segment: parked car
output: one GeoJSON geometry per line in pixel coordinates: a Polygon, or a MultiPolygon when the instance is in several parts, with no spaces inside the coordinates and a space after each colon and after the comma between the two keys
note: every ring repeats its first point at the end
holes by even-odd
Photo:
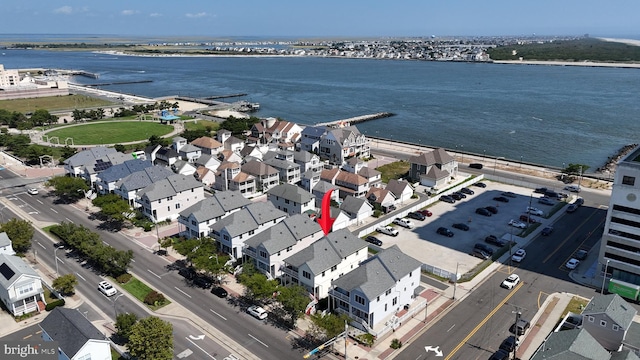
{"type": "Polygon", "coordinates": [[[575,212],[578,208],[578,206],[574,204],[569,204],[567,207],[566,211],[567,213],[571,213],[575,212]]]}
{"type": "Polygon", "coordinates": [[[486,260],[491,258],[491,256],[485,252],[479,249],[474,248],[470,254],[471,255],[475,257],[477,257],[481,259],[486,260]]]}
{"type": "Polygon", "coordinates": [[[588,251],[583,249],[579,249],[575,254],[574,257],[579,260],[583,260],[587,257],[588,253],[588,251]]]}
{"type": "Polygon", "coordinates": [[[541,233],[543,236],[547,236],[551,234],[553,231],[553,227],[549,226],[546,227],[542,229],[541,233]]]}
{"type": "Polygon", "coordinates": [[[378,246],[382,246],[383,242],[374,236],[368,236],[364,239],[365,241],[378,246]]]}
{"type": "Polygon", "coordinates": [[[408,218],[395,218],[393,221],[393,223],[406,228],[411,229],[415,226],[414,225],[408,218]]]}
{"type": "Polygon", "coordinates": [[[527,320],[520,318],[517,323],[515,323],[510,327],[510,331],[516,335],[519,336],[524,335],[527,330],[530,326],[530,322],[527,320]]]}
{"type": "Polygon", "coordinates": [[[481,169],[483,168],[483,164],[479,163],[470,163],[469,166],[471,168],[477,169],[481,169]]]}
{"type": "Polygon", "coordinates": [[[469,230],[469,226],[463,223],[455,223],[451,226],[454,228],[459,229],[464,231],[468,231],[469,230]]]}
{"type": "Polygon", "coordinates": [[[503,340],[503,341],[499,347],[499,349],[506,351],[510,353],[514,351],[519,344],[519,340],[514,336],[510,336],[503,340]]]}
{"type": "Polygon", "coordinates": [[[515,198],[518,196],[515,193],[511,192],[504,192],[500,195],[511,198],[515,198]]]}
{"type": "Polygon", "coordinates": [[[455,192],[449,195],[449,196],[455,200],[457,201],[462,200],[463,197],[459,194],[455,192]]]}
{"type": "Polygon", "coordinates": [[[396,210],[397,209],[395,205],[391,204],[389,205],[384,205],[383,204],[382,209],[385,214],[387,214],[396,210]]]}
{"type": "Polygon", "coordinates": [[[223,288],[219,286],[215,286],[211,288],[211,293],[221,298],[224,298],[228,296],[228,292],[223,288]]]}
{"type": "Polygon", "coordinates": [[[499,350],[492,354],[492,356],[488,359],[491,360],[509,360],[509,353],[504,350],[500,349],[499,350]]]}
{"type": "Polygon", "coordinates": [[[452,197],[447,195],[444,195],[440,196],[439,200],[442,201],[453,204],[456,200],[452,197]]]}
{"type": "Polygon", "coordinates": [[[584,203],[584,199],[580,197],[578,197],[574,203],[575,204],[578,206],[582,206],[584,203]]]}
{"type": "Polygon", "coordinates": [[[558,192],[557,195],[558,195],[558,199],[567,199],[569,195],[567,193],[563,192],[558,192]]]}
{"type": "Polygon", "coordinates": [[[571,258],[565,265],[566,268],[569,269],[573,270],[574,269],[579,265],[580,261],[574,258],[571,258]]]}
{"type": "Polygon", "coordinates": [[[460,193],[461,192],[468,195],[473,195],[475,192],[472,190],[466,187],[464,187],[460,189],[460,193]]]}
{"type": "Polygon", "coordinates": [[[477,182],[472,185],[482,188],[486,188],[486,184],[482,182],[477,182]]]}
{"type": "Polygon", "coordinates": [[[494,197],[493,200],[496,201],[500,202],[507,203],[509,202],[509,198],[508,200],[507,198],[502,196],[497,196],[499,197],[494,197]]]}
{"type": "Polygon", "coordinates": [[[439,227],[436,232],[441,235],[447,236],[449,237],[453,237],[454,235],[454,233],[452,231],[445,227],[439,227]]]}
{"type": "Polygon", "coordinates": [[[539,193],[544,194],[547,190],[547,188],[545,187],[539,187],[541,188],[536,188],[534,191],[534,193],[539,193]]]}
{"type": "Polygon", "coordinates": [[[466,198],[466,194],[464,194],[464,193],[460,191],[457,191],[452,194],[452,195],[454,194],[459,196],[460,197],[462,198],[460,199],[464,199],[466,198]]]}
{"type": "Polygon", "coordinates": [[[544,192],[543,196],[552,199],[559,199],[561,198],[558,193],[552,190],[546,190],[548,191],[544,192]]]}
{"type": "Polygon", "coordinates": [[[502,282],[500,286],[507,289],[511,289],[517,285],[520,281],[519,275],[515,274],[511,274],[502,282]]]}
{"type": "Polygon", "coordinates": [[[206,276],[202,275],[197,275],[193,280],[193,284],[198,287],[205,289],[209,289],[212,286],[213,282],[211,279],[206,276]]]}
{"type": "Polygon", "coordinates": [[[98,283],[98,287],[99,291],[103,293],[104,295],[109,297],[114,295],[118,292],[117,291],[108,281],[102,281],[98,283]]]}
{"type": "Polygon", "coordinates": [[[492,216],[491,212],[485,208],[477,208],[475,212],[478,214],[489,217],[492,216]]]}
{"type": "Polygon", "coordinates": [[[491,256],[494,254],[494,249],[489,246],[483,243],[476,243],[474,246],[475,249],[479,249],[488,254],[491,256]]]}
{"type": "Polygon", "coordinates": [[[38,190],[37,188],[29,188],[27,191],[28,194],[31,195],[37,195],[39,191],[38,190]]]}
{"type": "Polygon", "coordinates": [[[416,212],[409,212],[407,215],[409,218],[421,221],[424,221],[426,218],[426,216],[419,212],[415,211],[416,212]]]}
{"type": "Polygon", "coordinates": [[[538,203],[545,205],[555,205],[555,202],[552,200],[546,197],[542,197],[538,199],[538,203]]]}
{"type": "Polygon", "coordinates": [[[533,207],[527,207],[526,213],[527,212],[532,215],[543,216],[544,214],[545,213],[541,210],[537,208],[533,207]]]}
{"type": "Polygon", "coordinates": [[[496,207],[492,206],[488,206],[486,207],[484,208],[493,214],[497,214],[498,213],[498,209],[496,207]]]}
{"type": "Polygon", "coordinates": [[[191,267],[182,267],[184,268],[180,268],[178,273],[182,276],[188,280],[191,280],[195,278],[196,276],[196,270],[191,267]]]}
{"type": "Polygon", "coordinates": [[[533,223],[537,223],[538,221],[530,215],[524,214],[522,215],[520,215],[519,220],[523,222],[533,224],[533,223]]]}
{"type": "Polygon", "coordinates": [[[427,217],[431,217],[432,216],[432,212],[426,209],[422,209],[424,210],[420,210],[416,211],[427,217]]]}
{"type": "Polygon", "coordinates": [[[575,185],[568,185],[563,189],[572,192],[578,193],[582,190],[581,189],[579,186],[575,185]]]}
{"type": "Polygon", "coordinates": [[[248,313],[256,318],[260,320],[263,320],[267,318],[268,314],[265,309],[261,308],[263,307],[253,305],[247,308],[247,313],[248,313]]]}
{"type": "Polygon", "coordinates": [[[524,223],[523,222],[512,219],[511,219],[508,224],[509,225],[517,228],[524,229],[528,226],[524,223]]]}
{"type": "Polygon", "coordinates": [[[512,256],[512,261],[520,263],[526,256],[526,251],[523,249],[518,249],[512,256]]]}
{"type": "Polygon", "coordinates": [[[376,230],[377,232],[391,236],[398,236],[398,231],[394,228],[390,226],[383,226],[376,228],[376,230]]]}
{"type": "Polygon", "coordinates": [[[499,247],[503,247],[508,244],[507,243],[506,241],[499,239],[495,236],[494,235],[490,235],[486,237],[484,241],[487,243],[498,246],[499,247]]]}

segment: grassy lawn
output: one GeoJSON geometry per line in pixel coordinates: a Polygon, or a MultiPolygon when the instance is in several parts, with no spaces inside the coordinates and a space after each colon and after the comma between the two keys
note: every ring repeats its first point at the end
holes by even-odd
{"type": "Polygon", "coordinates": [[[577,297],[573,297],[563,312],[562,316],[560,317],[563,318],[569,312],[571,312],[577,314],[581,314],[584,308],[588,303],[589,302],[588,300],[577,297]]]}
{"type": "Polygon", "coordinates": [[[47,134],[50,137],[57,136],[62,144],[68,138],[73,138],[74,145],[111,144],[135,141],[143,141],[148,139],[153,135],[161,136],[169,133],[173,130],[172,126],[148,122],[108,122],[104,123],[98,123],[86,124],[55,130],[47,134]]]}
{"type": "Polygon", "coordinates": [[[184,122],[185,129],[188,130],[208,130],[206,129],[210,127],[211,131],[216,131],[220,128],[220,123],[214,121],[204,120],[199,120],[195,121],[188,121],[184,122]]]}
{"type": "Polygon", "coordinates": [[[390,179],[398,179],[406,176],[410,168],[410,164],[406,161],[398,161],[381,166],[375,169],[381,172],[381,179],[383,183],[388,183],[390,179]]]}
{"type": "Polygon", "coordinates": [[[0,109],[4,109],[23,113],[32,112],[38,109],[45,109],[49,111],[72,109],[80,109],[113,105],[115,103],[104,100],[83,95],[70,95],[68,96],[60,96],[24,99],[0,100],[0,109]]]}
{"type": "Polygon", "coordinates": [[[171,303],[167,298],[164,303],[158,306],[149,305],[144,303],[145,298],[149,292],[154,291],[150,287],[134,277],[132,277],[130,281],[125,284],[118,284],[124,289],[136,298],[141,302],[152,310],[156,310],[171,303]]]}

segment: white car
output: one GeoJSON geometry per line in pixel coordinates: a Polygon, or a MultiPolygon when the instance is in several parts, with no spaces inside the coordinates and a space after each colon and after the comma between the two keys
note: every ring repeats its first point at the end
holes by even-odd
{"type": "Polygon", "coordinates": [[[393,223],[406,228],[411,229],[415,226],[414,225],[412,221],[411,221],[407,218],[395,218],[393,221],[393,223]]]}
{"type": "Polygon", "coordinates": [[[567,190],[571,192],[579,193],[581,190],[579,186],[575,185],[569,185],[565,187],[564,190],[567,190]]]}
{"type": "Polygon", "coordinates": [[[259,306],[254,305],[247,308],[247,313],[248,313],[256,318],[260,320],[263,320],[267,318],[268,314],[266,310],[259,306]]]}
{"type": "Polygon", "coordinates": [[[525,223],[512,219],[511,219],[508,224],[511,226],[522,229],[524,229],[527,227],[525,223]]]}
{"type": "Polygon", "coordinates": [[[573,270],[574,269],[579,265],[580,261],[574,258],[571,258],[565,265],[567,269],[569,269],[573,270]]]}
{"type": "Polygon", "coordinates": [[[520,280],[519,276],[515,274],[512,274],[506,278],[501,284],[501,287],[508,289],[511,289],[517,285],[520,281],[520,280]]]}
{"type": "Polygon", "coordinates": [[[523,249],[518,249],[515,254],[512,255],[512,261],[520,263],[526,256],[526,251],[523,249]]]}
{"type": "Polygon", "coordinates": [[[28,194],[33,195],[37,195],[39,191],[38,190],[37,188],[29,188],[27,191],[28,194]]]}
{"type": "Polygon", "coordinates": [[[398,236],[398,231],[392,227],[390,226],[383,226],[376,228],[376,230],[377,232],[391,236],[398,236]]]}
{"type": "Polygon", "coordinates": [[[527,212],[530,214],[538,216],[543,216],[544,214],[545,213],[541,210],[537,208],[533,207],[527,207],[526,213],[527,212]]]}
{"type": "Polygon", "coordinates": [[[98,285],[98,289],[105,295],[110,297],[114,295],[118,292],[117,291],[109,282],[105,281],[101,281],[98,285]]]}

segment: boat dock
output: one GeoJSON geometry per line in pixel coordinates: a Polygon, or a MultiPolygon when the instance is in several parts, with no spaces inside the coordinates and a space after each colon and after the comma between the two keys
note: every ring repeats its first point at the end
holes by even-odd
{"type": "Polygon", "coordinates": [[[334,127],[339,126],[344,124],[351,125],[373,120],[384,118],[391,117],[395,115],[394,113],[386,112],[382,112],[378,113],[359,116],[346,119],[327,122],[321,123],[316,124],[316,126],[323,126],[334,127]]]}
{"type": "Polygon", "coordinates": [[[228,98],[235,97],[241,97],[249,95],[245,93],[237,93],[239,94],[222,95],[206,97],[204,99],[208,100],[212,100],[228,98]]]}
{"type": "Polygon", "coordinates": [[[118,82],[102,83],[90,84],[86,84],[83,86],[92,87],[96,87],[113,85],[128,84],[148,83],[154,82],[151,80],[138,80],[136,81],[124,81],[118,82]]]}

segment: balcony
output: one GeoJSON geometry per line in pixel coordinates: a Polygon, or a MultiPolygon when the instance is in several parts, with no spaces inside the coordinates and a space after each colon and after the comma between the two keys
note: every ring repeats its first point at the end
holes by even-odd
{"type": "Polygon", "coordinates": [[[291,278],[298,279],[298,270],[294,268],[288,267],[281,267],[280,270],[282,273],[287,275],[291,277],[291,278]]]}
{"type": "Polygon", "coordinates": [[[246,247],[243,249],[243,253],[248,256],[255,259],[257,258],[257,254],[255,249],[254,248],[246,247]]]}
{"type": "Polygon", "coordinates": [[[350,299],[349,295],[346,295],[333,289],[329,290],[329,295],[334,296],[334,297],[347,303],[350,303],[350,299]]]}

